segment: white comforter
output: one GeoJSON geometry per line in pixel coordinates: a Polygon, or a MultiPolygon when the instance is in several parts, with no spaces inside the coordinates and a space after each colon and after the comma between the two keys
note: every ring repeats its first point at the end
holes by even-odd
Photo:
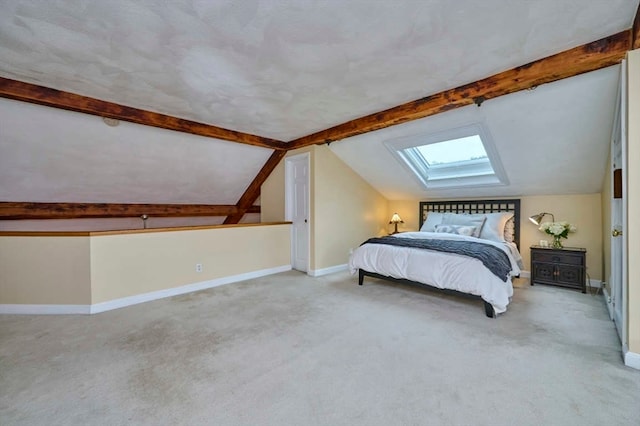
{"type": "Polygon", "coordinates": [[[449,289],[479,296],[494,307],[496,313],[505,312],[513,291],[511,277],[520,274],[521,257],[514,243],[500,243],[472,237],[442,233],[420,232],[407,232],[393,236],[404,238],[448,239],[474,241],[495,246],[503,250],[509,257],[512,269],[506,283],[496,276],[477,259],[466,256],[429,250],[378,244],[366,244],[357,248],[350,257],[349,264],[350,271],[353,275],[360,269],[390,277],[406,279],[445,289],[449,289]]]}

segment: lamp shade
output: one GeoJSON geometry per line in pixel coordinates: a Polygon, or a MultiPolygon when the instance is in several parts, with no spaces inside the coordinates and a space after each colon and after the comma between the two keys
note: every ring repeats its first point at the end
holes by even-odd
{"type": "Polygon", "coordinates": [[[394,213],[389,223],[404,223],[400,216],[396,213],[394,213]]]}
{"type": "Polygon", "coordinates": [[[529,219],[532,223],[536,225],[540,225],[541,222],[545,215],[550,215],[552,216],[552,221],[555,222],[555,219],[553,214],[546,212],[542,212],[529,217],[529,219]]]}

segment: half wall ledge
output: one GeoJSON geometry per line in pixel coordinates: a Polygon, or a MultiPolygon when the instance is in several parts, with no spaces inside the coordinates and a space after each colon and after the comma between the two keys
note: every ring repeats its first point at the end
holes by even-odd
{"type": "Polygon", "coordinates": [[[113,235],[130,234],[149,233],[164,232],[187,231],[229,228],[250,227],[263,226],[286,225],[291,225],[292,222],[282,221],[284,222],[266,222],[256,223],[234,224],[206,225],[174,227],[164,227],[141,229],[107,230],[99,231],[0,231],[0,237],[14,236],[31,236],[38,237],[51,236],[55,237],[66,236],[90,236],[113,235]]]}

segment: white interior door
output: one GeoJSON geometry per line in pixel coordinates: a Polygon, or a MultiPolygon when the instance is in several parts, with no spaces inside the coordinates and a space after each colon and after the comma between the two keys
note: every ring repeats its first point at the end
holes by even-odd
{"type": "Polygon", "coordinates": [[[627,281],[626,272],[626,238],[625,234],[626,224],[626,119],[626,64],[623,60],[621,68],[620,90],[612,138],[611,151],[612,163],[610,173],[620,169],[621,179],[620,177],[621,189],[620,194],[616,195],[613,189],[615,178],[612,179],[611,221],[611,261],[610,294],[605,294],[610,314],[614,322],[623,346],[626,342],[626,285],[627,281]]]}
{"type": "Polygon", "coordinates": [[[292,267],[297,270],[307,272],[309,267],[309,225],[309,188],[310,184],[309,173],[309,154],[302,154],[286,158],[285,163],[285,184],[286,190],[285,202],[286,220],[292,221],[292,267]]]}

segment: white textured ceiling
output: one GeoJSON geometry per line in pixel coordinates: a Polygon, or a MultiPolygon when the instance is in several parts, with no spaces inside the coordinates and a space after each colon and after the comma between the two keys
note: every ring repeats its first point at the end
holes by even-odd
{"type": "MultiPolygon", "coordinates": [[[[6,77],[276,139],[289,140],[365,115],[484,77],[630,28],[639,0],[433,0],[377,1],[304,0],[46,1],[1,0],[0,5],[0,76],[6,77]]],[[[485,102],[480,109],[473,106],[331,144],[337,154],[390,199],[436,197],[543,194],[599,191],[604,171],[619,67],[607,69],[485,102]],[[483,119],[495,139],[511,185],[479,191],[424,192],[379,144],[387,137],[399,137],[483,119]]],[[[0,201],[235,204],[270,154],[270,150],[126,123],[111,129],[96,117],[0,99],[0,201]]]]}
{"type": "Polygon", "coordinates": [[[61,1],[3,0],[0,6],[0,75],[132,106],[282,140],[290,140],[339,123],[482,78],[495,73],[630,28],[637,6],[637,0],[416,0],[394,1],[358,0],[177,0],[173,1],[93,0],[61,1]]]}

